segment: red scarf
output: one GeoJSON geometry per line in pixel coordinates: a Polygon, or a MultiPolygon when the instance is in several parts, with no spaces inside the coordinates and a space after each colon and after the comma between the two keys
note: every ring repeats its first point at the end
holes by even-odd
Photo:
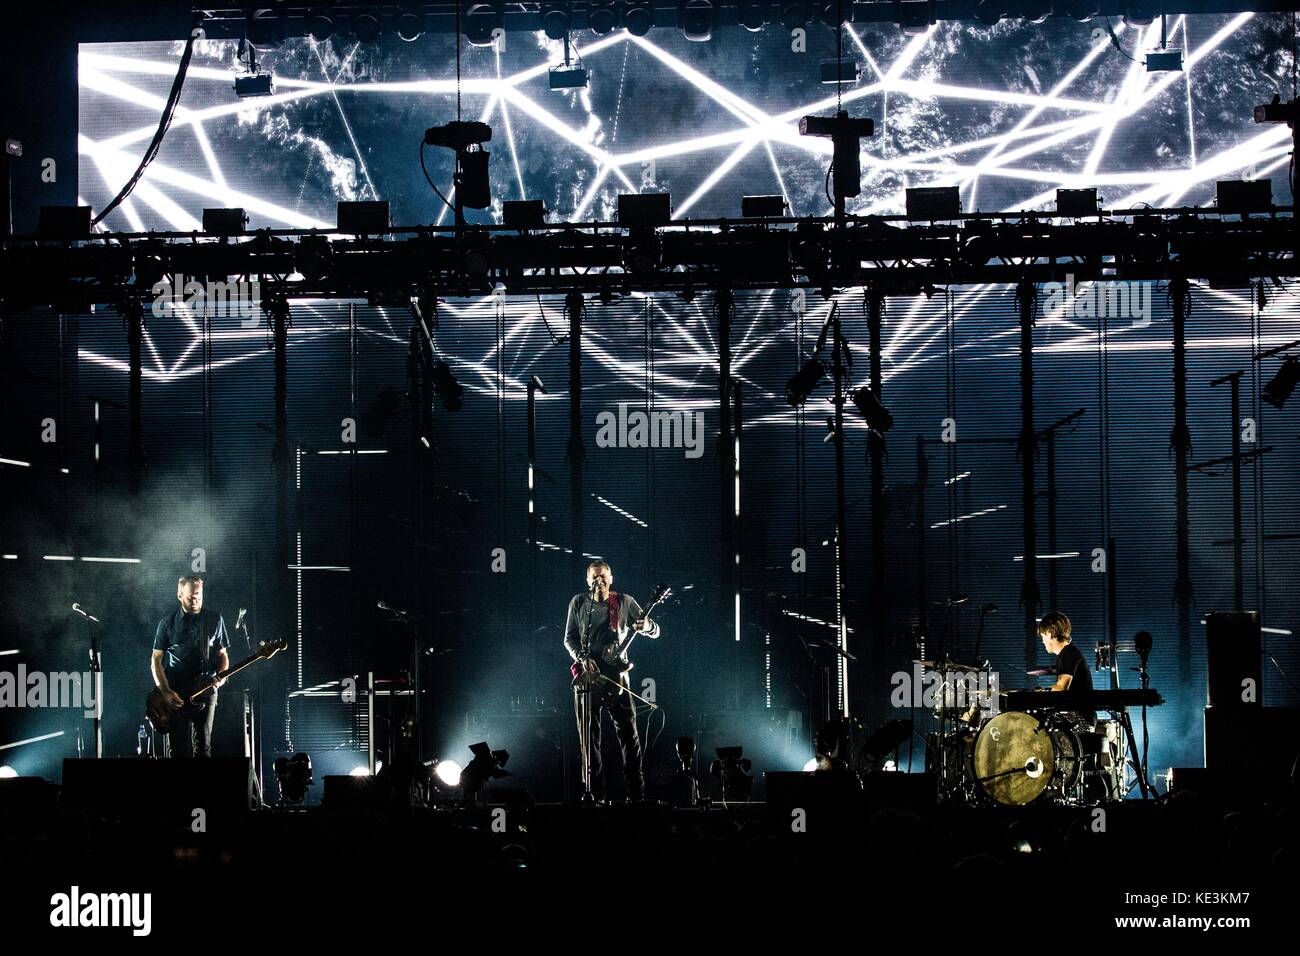
{"type": "Polygon", "coordinates": [[[619,631],[619,593],[611,591],[608,598],[609,627],[617,638],[619,631]]]}

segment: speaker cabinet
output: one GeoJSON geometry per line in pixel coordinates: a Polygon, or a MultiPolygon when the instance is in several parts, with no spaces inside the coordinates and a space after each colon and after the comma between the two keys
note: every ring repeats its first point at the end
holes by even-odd
{"type": "Polygon", "coordinates": [[[1261,637],[1259,614],[1255,611],[1230,612],[1216,611],[1208,614],[1206,621],[1207,706],[1214,708],[1260,707],[1262,690],[1261,637]]]}

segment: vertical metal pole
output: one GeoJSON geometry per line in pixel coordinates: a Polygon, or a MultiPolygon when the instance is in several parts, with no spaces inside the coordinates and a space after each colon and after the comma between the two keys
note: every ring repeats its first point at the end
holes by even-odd
{"type": "Polygon", "coordinates": [[[538,639],[536,605],[537,578],[540,570],[537,555],[535,490],[536,442],[536,378],[531,376],[527,386],[527,454],[528,458],[527,493],[529,555],[528,559],[529,579],[529,620],[530,686],[533,699],[529,706],[529,710],[536,709],[536,701],[540,698],[538,678],[538,639]]]}
{"type": "Polygon", "coordinates": [[[918,626],[921,637],[928,641],[928,591],[927,578],[928,572],[926,506],[926,487],[928,480],[928,462],[925,451],[925,439],[919,433],[916,438],[916,478],[917,582],[916,594],[918,626]]]}
{"type": "Polygon", "coordinates": [[[1175,455],[1176,539],[1176,564],[1175,599],[1177,606],[1180,680],[1190,680],[1191,662],[1190,630],[1193,589],[1190,573],[1190,529],[1188,479],[1191,443],[1187,422],[1186,315],[1189,285],[1185,278],[1177,277],[1168,283],[1173,309],[1173,326],[1174,427],[1171,438],[1175,455]]]}
{"type": "MultiPolygon", "coordinates": [[[[287,331],[289,320],[287,301],[275,296],[268,304],[268,319],[271,325],[273,354],[274,381],[273,394],[275,427],[272,460],[275,489],[276,533],[272,583],[276,595],[272,615],[280,634],[291,633],[288,595],[295,593],[287,567],[295,562],[292,528],[294,505],[292,492],[287,413],[287,331]]],[[[284,739],[285,749],[291,749],[291,720],[288,697],[286,693],[284,739]]],[[[294,649],[297,670],[301,670],[301,640],[294,649]]]]}
{"type": "Polygon", "coordinates": [[[585,459],[585,451],[582,434],[582,406],[581,333],[585,302],[581,293],[571,292],[566,297],[566,307],[569,317],[569,401],[570,427],[567,450],[570,469],[571,544],[575,558],[580,559],[585,552],[583,538],[583,514],[584,506],[582,465],[585,459]]]}
{"type": "MultiPolygon", "coordinates": [[[[375,718],[375,706],[374,702],[375,686],[374,672],[370,671],[367,675],[367,729],[368,767],[371,777],[376,776],[375,718]]],[[[394,755],[389,754],[391,761],[394,755]]]]}
{"type": "Polygon", "coordinates": [[[129,488],[132,496],[138,496],[142,488],[144,465],[142,437],[142,336],[144,324],[143,303],[135,299],[127,301],[126,312],[129,369],[128,380],[128,458],[129,488]]]}
{"type": "Polygon", "coordinates": [[[1023,554],[1024,576],[1021,595],[1024,621],[1026,667],[1032,667],[1037,657],[1037,612],[1040,602],[1036,557],[1035,462],[1037,439],[1034,423],[1033,367],[1033,331],[1037,289],[1032,282],[1022,281],[1017,288],[1020,329],[1020,352],[1021,422],[1019,446],[1022,472],[1023,554]]]}
{"type": "MultiPolygon", "coordinates": [[[[718,356],[719,367],[718,382],[719,423],[718,476],[720,529],[719,558],[719,581],[721,604],[733,603],[736,580],[735,553],[735,525],[733,491],[735,469],[731,414],[731,355],[730,342],[733,296],[730,289],[723,287],[718,289],[715,298],[715,309],[717,314],[718,356]]],[[[740,638],[737,630],[734,638],[740,638]]]]}
{"type": "MultiPolygon", "coordinates": [[[[888,592],[885,583],[885,502],[883,472],[886,447],[884,436],[873,428],[869,435],[871,498],[871,533],[872,577],[871,596],[872,618],[872,647],[868,659],[871,663],[870,672],[874,681],[877,668],[881,666],[886,639],[885,632],[887,618],[888,592]]],[[[873,288],[868,291],[869,375],[870,388],[874,396],[883,404],[882,346],[881,342],[885,300],[883,292],[873,288]]]]}
{"type": "Polygon", "coordinates": [[[1234,605],[1234,610],[1241,611],[1244,607],[1243,538],[1240,416],[1240,376],[1234,376],[1231,381],[1232,486],[1233,506],[1234,605]]]}
{"type": "MultiPolygon", "coordinates": [[[[844,607],[844,591],[846,583],[846,553],[845,538],[846,518],[843,423],[844,345],[841,334],[839,317],[836,313],[831,319],[833,342],[832,365],[834,389],[834,430],[836,498],[835,561],[835,622],[838,634],[837,642],[841,652],[847,652],[847,637],[844,607]]],[[[839,716],[850,716],[847,660],[842,653],[836,656],[837,685],[836,694],[839,716]]]]}
{"type": "MultiPolygon", "coordinates": [[[[1056,436],[1054,428],[1046,435],[1047,457],[1047,492],[1048,552],[1053,555],[1057,554],[1057,496],[1056,473],[1056,436]]],[[[1049,606],[1051,610],[1058,610],[1060,606],[1058,599],[1058,575],[1057,560],[1053,558],[1048,560],[1049,592],[1049,606]]]]}
{"type": "MultiPolygon", "coordinates": [[[[742,582],[740,517],[741,509],[741,497],[740,448],[742,428],[742,385],[738,382],[731,384],[734,427],[731,445],[733,466],[732,482],[733,564],[733,593],[734,639],[737,644],[741,641],[741,612],[742,582]]],[[[737,648],[736,699],[737,710],[744,706],[744,659],[737,648]]]]}

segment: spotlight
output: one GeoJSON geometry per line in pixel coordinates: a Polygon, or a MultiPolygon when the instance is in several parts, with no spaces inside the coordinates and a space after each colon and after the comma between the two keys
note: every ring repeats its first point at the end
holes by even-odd
{"type": "Polygon", "coordinates": [[[784,197],[780,195],[770,196],[743,196],[741,203],[741,213],[743,218],[762,218],[781,217],[785,215],[787,207],[784,197]]]}
{"type": "Polygon", "coordinates": [[[1280,95],[1275,94],[1271,102],[1267,104],[1256,106],[1253,111],[1253,122],[1258,123],[1281,123],[1294,124],[1300,111],[1298,104],[1300,100],[1293,100],[1285,103],[1281,102],[1280,95]]]}
{"type": "Polygon", "coordinates": [[[545,208],[542,200],[524,200],[522,201],[504,201],[503,206],[502,219],[504,227],[521,230],[540,228],[545,224],[545,208]]]}
{"type": "Polygon", "coordinates": [[[1152,51],[1148,52],[1145,59],[1145,65],[1147,72],[1178,72],[1183,70],[1183,51],[1179,49],[1164,49],[1166,50],[1152,51]]]}
{"type": "Polygon", "coordinates": [[[545,34],[549,39],[556,40],[564,39],[571,30],[571,16],[568,4],[542,4],[540,18],[545,34]]]}
{"type": "Polygon", "coordinates": [[[495,41],[495,31],[503,27],[503,18],[501,12],[494,4],[488,3],[470,4],[466,9],[463,21],[465,38],[474,46],[492,46],[495,41]]]}
{"type": "Polygon", "coordinates": [[[322,42],[330,38],[334,32],[334,22],[331,17],[323,13],[312,13],[307,16],[305,20],[306,33],[318,42],[322,42]]]}
{"type": "Polygon", "coordinates": [[[260,71],[252,74],[236,76],[234,82],[234,89],[238,98],[247,98],[272,95],[274,91],[273,76],[269,73],[260,71]]]}
{"type": "Polygon", "coordinates": [[[440,359],[433,369],[432,374],[432,380],[436,393],[447,410],[453,412],[459,411],[462,406],[464,388],[459,384],[446,361],[440,359]]]}
{"type": "Polygon", "coordinates": [[[858,81],[860,74],[860,63],[850,58],[833,58],[821,60],[821,83],[826,84],[853,84],[858,81]]]}
{"type": "Polygon", "coordinates": [[[1059,216],[1074,218],[1094,216],[1099,214],[1099,205],[1096,188],[1086,188],[1084,189],[1058,189],[1056,193],[1056,210],[1059,216]]]}
{"type": "Polygon", "coordinates": [[[765,24],[770,4],[749,2],[738,5],[737,10],[737,22],[746,29],[752,32],[759,32],[765,24]]]}
{"type": "Polygon", "coordinates": [[[878,433],[884,433],[893,427],[893,416],[880,402],[870,388],[863,386],[852,393],[851,398],[855,406],[861,411],[869,426],[878,433]]]}
{"type": "Polygon", "coordinates": [[[753,778],[750,772],[753,762],[743,756],[743,748],[738,746],[716,748],[717,757],[710,766],[710,775],[721,784],[723,800],[749,801],[752,790],[753,778]]]}
{"type": "Polygon", "coordinates": [[[249,42],[261,47],[275,47],[285,38],[284,23],[279,14],[271,10],[258,10],[249,15],[246,27],[246,35],[249,42]]]}
{"type": "Polygon", "coordinates": [[[667,193],[643,193],[641,194],[619,194],[617,200],[617,222],[620,226],[633,227],[655,227],[667,225],[671,220],[671,195],[667,193]]]}
{"type": "Polygon", "coordinates": [[[805,764],[802,769],[803,772],[812,772],[822,768],[820,767],[818,759],[815,757],[808,760],[805,764]]]}
{"type": "Polygon", "coordinates": [[[682,0],[679,7],[679,23],[681,31],[688,41],[704,42],[711,39],[716,13],[713,0],[682,0]]]}
{"type": "Polygon", "coordinates": [[[840,109],[834,117],[805,116],[800,119],[798,128],[800,135],[831,139],[833,145],[832,176],[834,196],[838,199],[858,196],[861,188],[860,140],[874,135],[874,121],[869,118],[851,118],[846,111],[840,109]]]}
{"type": "Polygon", "coordinates": [[[371,43],[377,40],[382,31],[381,21],[378,15],[370,13],[359,13],[353,15],[351,21],[353,33],[358,41],[365,43],[371,43]]]}
{"type": "Polygon", "coordinates": [[[1272,207],[1271,179],[1246,181],[1219,181],[1216,185],[1216,205],[1220,213],[1235,213],[1243,215],[1256,212],[1269,212],[1272,207]]]}
{"type": "Polygon", "coordinates": [[[908,220],[946,220],[958,218],[961,213],[960,195],[958,187],[922,187],[905,189],[906,216],[908,220]]]}
{"type": "Polygon", "coordinates": [[[826,373],[826,364],[818,358],[814,357],[808,360],[795,375],[790,378],[787,383],[786,399],[788,404],[793,407],[797,407],[803,404],[815,389],[826,373]]]}
{"type": "Polygon", "coordinates": [[[320,235],[302,236],[294,253],[294,262],[296,270],[309,282],[317,283],[324,279],[329,273],[331,261],[331,247],[327,237],[320,235]]]}
{"type": "Polygon", "coordinates": [[[16,770],[10,766],[6,765],[0,767],[0,779],[13,779],[19,776],[16,770]]]}
{"type": "Polygon", "coordinates": [[[628,32],[635,36],[642,37],[647,35],[654,23],[653,5],[645,2],[633,2],[625,8],[623,20],[628,32]]]}
{"type": "Polygon", "coordinates": [[[978,0],[975,10],[974,17],[980,23],[987,26],[994,26],[1006,15],[1006,0],[978,0]]]}
{"type": "Polygon", "coordinates": [[[414,41],[420,37],[424,29],[424,18],[419,12],[412,10],[400,10],[396,16],[396,33],[405,41],[414,41]]]}
{"type": "Polygon", "coordinates": [[[359,235],[382,235],[387,233],[390,227],[389,203],[385,201],[339,201],[336,205],[336,228],[338,232],[359,235]]]}
{"type": "Polygon", "coordinates": [[[551,91],[588,88],[589,83],[589,71],[583,67],[557,66],[549,69],[548,73],[549,87],[551,91]]]}
{"type": "Polygon", "coordinates": [[[510,772],[503,769],[509,757],[508,751],[502,750],[492,751],[486,742],[479,742],[468,747],[474,755],[470,763],[460,774],[464,802],[468,804],[479,802],[488,781],[510,776],[510,772]]]}
{"type": "Polygon", "coordinates": [[[249,218],[243,208],[205,208],[202,212],[202,224],[203,232],[210,235],[223,236],[227,237],[240,235],[245,232],[249,218]]]}
{"type": "Polygon", "coordinates": [[[809,19],[809,11],[808,4],[800,2],[783,4],[781,22],[788,29],[794,29],[806,26],[809,19]]]}
{"type": "Polygon", "coordinates": [[[457,787],[461,784],[462,768],[455,760],[439,760],[434,767],[434,776],[445,786],[451,788],[457,787]]]}
{"type": "Polygon", "coordinates": [[[363,765],[355,768],[349,772],[349,776],[356,777],[366,777],[370,776],[368,766],[363,765]]]}
{"type": "Polygon", "coordinates": [[[300,752],[291,758],[280,756],[274,762],[274,770],[280,793],[281,802],[301,803],[305,797],[307,789],[313,784],[312,767],[310,757],[305,753],[300,752]]]}
{"type": "Polygon", "coordinates": [[[1293,356],[1288,356],[1272,379],[1262,388],[1261,399],[1276,408],[1281,409],[1292,393],[1300,379],[1300,360],[1293,356]]]}
{"type": "Polygon", "coordinates": [[[604,4],[592,7],[589,11],[588,18],[589,26],[593,32],[599,35],[604,35],[610,33],[616,28],[618,20],[618,14],[614,4],[604,4]]]}

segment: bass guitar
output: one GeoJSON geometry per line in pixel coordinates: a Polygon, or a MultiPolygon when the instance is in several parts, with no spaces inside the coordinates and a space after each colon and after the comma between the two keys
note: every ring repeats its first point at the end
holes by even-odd
{"type": "Polygon", "coordinates": [[[183,703],[178,707],[169,704],[161,688],[155,687],[150,693],[146,702],[146,720],[156,733],[167,733],[173,720],[178,717],[191,716],[201,710],[200,699],[214,688],[218,681],[227,679],[257,661],[268,659],[288,647],[288,640],[282,639],[274,642],[260,642],[258,651],[241,661],[216,674],[209,674],[202,677],[191,691],[180,694],[183,703]]]}
{"type": "MultiPolygon", "coordinates": [[[[623,641],[607,643],[599,652],[573,662],[571,666],[572,684],[576,687],[585,689],[595,682],[605,679],[619,685],[622,693],[622,679],[634,666],[628,658],[628,651],[634,639],[642,631],[629,626],[628,635],[623,641]],[[593,660],[598,668],[594,673],[585,667],[585,660],[593,660]]],[[[658,584],[650,603],[642,612],[637,622],[648,620],[651,612],[671,595],[671,588],[664,584],[658,584]]]]}

